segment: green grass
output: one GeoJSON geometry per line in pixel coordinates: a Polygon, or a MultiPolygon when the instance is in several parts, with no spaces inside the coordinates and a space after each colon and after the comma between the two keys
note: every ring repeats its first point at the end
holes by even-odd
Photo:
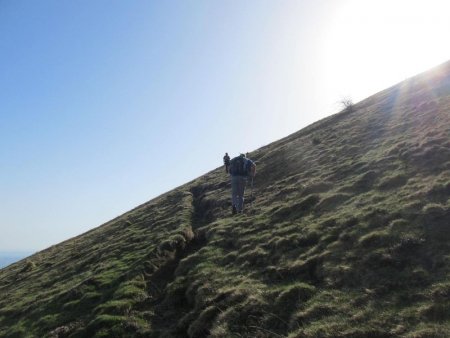
{"type": "Polygon", "coordinates": [[[354,105],[351,110],[327,118],[283,139],[252,152],[250,156],[257,161],[258,173],[254,183],[254,198],[243,215],[231,216],[229,179],[220,168],[140,206],[93,230],[47,249],[0,271],[0,337],[359,337],[450,337],[450,159],[450,81],[424,75],[409,80],[354,105]]]}

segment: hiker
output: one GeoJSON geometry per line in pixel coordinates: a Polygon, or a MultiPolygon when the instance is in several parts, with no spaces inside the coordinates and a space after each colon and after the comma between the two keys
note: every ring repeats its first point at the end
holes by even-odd
{"type": "Polygon", "coordinates": [[[239,156],[234,158],[230,161],[230,165],[229,170],[231,176],[232,196],[232,214],[242,213],[244,205],[244,195],[246,182],[248,177],[254,177],[256,170],[256,166],[254,162],[247,158],[244,154],[240,154],[239,156]]]}
{"type": "Polygon", "coordinates": [[[229,173],[230,159],[230,158],[228,154],[229,153],[225,153],[225,157],[224,155],[223,160],[225,168],[226,173],[229,173]]]}

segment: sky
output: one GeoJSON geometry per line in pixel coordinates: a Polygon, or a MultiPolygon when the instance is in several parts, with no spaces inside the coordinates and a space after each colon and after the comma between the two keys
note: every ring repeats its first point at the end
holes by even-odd
{"type": "Polygon", "coordinates": [[[224,152],[232,155],[253,150],[277,140],[341,109],[339,101],[348,97],[356,102],[419,72],[450,59],[448,6],[444,0],[413,1],[399,0],[227,0],[152,1],[84,0],[71,1],[49,0],[0,0],[0,251],[37,251],[89,230],[165,192],[191,180],[221,165],[224,152]]]}

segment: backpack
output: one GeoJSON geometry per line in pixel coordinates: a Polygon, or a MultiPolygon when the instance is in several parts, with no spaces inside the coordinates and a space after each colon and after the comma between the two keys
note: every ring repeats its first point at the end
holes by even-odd
{"type": "Polygon", "coordinates": [[[247,176],[246,165],[246,158],[241,156],[240,156],[233,158],[230,162],[230,166],[229,171],[232,176],[247,176]]]}
{"type": "Polygon", "coordinates": [[[233,158],[230,163],[230,167],[229,171],[232,176],[245,176],[243,177],[254,175],[255,171],[255,167],[256,167],[254,163],[246,158],[241,156],[240,156],[233,158]]]}

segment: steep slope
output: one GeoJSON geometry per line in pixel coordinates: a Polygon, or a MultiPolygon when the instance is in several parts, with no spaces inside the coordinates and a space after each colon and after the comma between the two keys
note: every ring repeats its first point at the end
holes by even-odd
{"type": "Polygon", "coordinates": [[[258,173],[254,183],[254,197],[243,215],[231,216],[228,179],[220,168],[149,202],[94,230],[50,248],[0,271],[0,336],[11,337],[400,337],[450,337],[450,62],[379,93],[337,114],[251,153],[250,157],[257,161],[258,173]]]}

